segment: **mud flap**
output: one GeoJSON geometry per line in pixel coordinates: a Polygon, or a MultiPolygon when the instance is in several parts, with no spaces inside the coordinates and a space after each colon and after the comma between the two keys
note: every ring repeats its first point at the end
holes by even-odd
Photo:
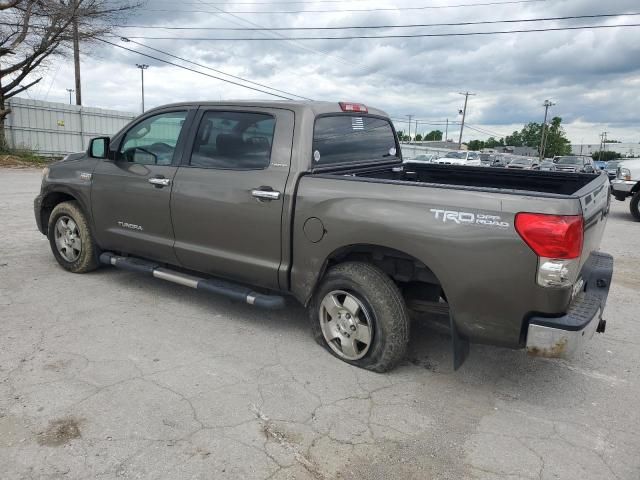
{"type": "Polygon", "coordinates": [[[450,315],[450,325],[452,344],[453,364],[454,370],[458,370],[462,365],[468,356],[470,348],[469,342],[467,338],[459,334],[452,315],[450,315]]]}

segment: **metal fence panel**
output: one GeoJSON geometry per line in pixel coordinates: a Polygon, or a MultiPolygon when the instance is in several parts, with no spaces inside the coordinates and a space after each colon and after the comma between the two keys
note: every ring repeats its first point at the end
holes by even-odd
{"type": "Polygon", "coordinates": [[[14,148],[26,148],[45,156],[63,156],[69,153],[85,150],[90,139],[97,136],[113,135],[133,119],[136,115],[132,113],[111,110],[20,98],[13,98],[7,102],[12,111],[5,121],[5,137],[9,145],[14,148]]]}

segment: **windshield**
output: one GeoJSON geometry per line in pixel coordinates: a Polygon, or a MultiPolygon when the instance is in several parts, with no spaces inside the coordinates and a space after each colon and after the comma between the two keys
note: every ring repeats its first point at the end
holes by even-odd
{"type": "Polygon", "coordinates": [[[466,152],[450,152],[446,154],[445,158],[449,158],[464,159],[466,158],[466,152]]]}
{"type": "Polygon", "coordinates": [[[620,162],[618,161],[611,161],[607,163],[606,166],[607,169],[616,169],[618,166],[620,162]]]}
{"type": "Polygon", "coordinates": [[[583,163],[583,161],[581,157],[569,156],[565,156],[563,157],[559,157],[557,163],[557,164],[564,165],[579,165],[583,163]]]}
{"type": "Polygon", "coordinates": [[[524,158],[526,159],[513,159],[511,163],[513,164],[528,165],[532,163],[532,160],[528,159],[524,158]]]}

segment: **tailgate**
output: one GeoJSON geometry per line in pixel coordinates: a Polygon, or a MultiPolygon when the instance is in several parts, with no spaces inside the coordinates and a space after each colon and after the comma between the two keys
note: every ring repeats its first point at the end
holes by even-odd
{"type": "Polygon", "coordinates": [[[586,262],[591,253],[599,249],[609,211],[610,203],[610,184],[607,176],[602,174],[596,176],[593,181],[589,183],[581,189],[575,194],[579,199],[584,219],[584,240],[582,254],[580,260],[580,267],[586,262]]]}

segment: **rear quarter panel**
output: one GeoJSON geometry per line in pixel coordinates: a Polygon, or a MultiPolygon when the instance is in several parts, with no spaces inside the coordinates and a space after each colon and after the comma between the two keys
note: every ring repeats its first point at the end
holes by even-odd
{"type": "Polygon", "coordinates": [[[528,312],[555,313],[566,309],[570,294],[569,289],[546,291],[536,285],[537,257],[521,239],[513,227],[515,213],[525,211],[572,215],[580,213],[580,205],[577,199],[516,195],[459,188],[387,183],[336,176],[303,176],[299,184],[293,223],[293,261],[291,273],[292,292],[302,303],[308,300],[329,256],[342,247],[359,244],[380,246],[396,249],[421,261],[437,276],[447,297],[452,314],[460,331],[474,341],[516,347],[521,344],[522,320],[528,312]],[[445,220],[443,212],[436,216],[435,210],[471,213],[476,220],[480,214],[499,217],[500,226],[445,220]],[[306,237],[303,228],[306,220],[312,217],[319,218],[324,226],[325,236],[315,244],[306,237]]]}

